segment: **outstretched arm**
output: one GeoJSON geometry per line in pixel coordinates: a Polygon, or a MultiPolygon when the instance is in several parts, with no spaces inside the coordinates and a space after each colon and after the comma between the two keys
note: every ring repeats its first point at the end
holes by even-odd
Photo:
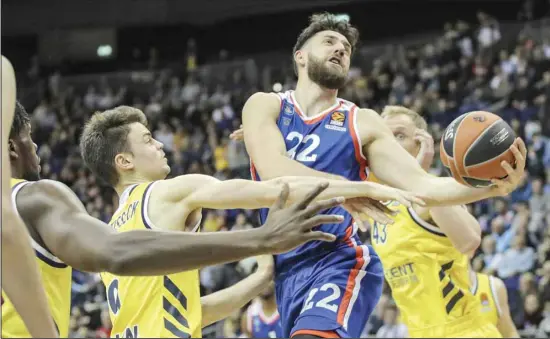
{"type": "MultiPolygon", "coordinates": [[[[320,185],[304,200],[286,209],[280,207],[286,199],[280,198],[277,205],[272,208],[265,224],[261,227],[253,230],[202,234],[179,232],[140,230],[118,233],[102,222],[88,215],[84,207],[75,194],[66,186],[58,182],[46,180],[23,186],[17,197],[17,205],[23,216],[25,222],[36,229],[47,248],[56,256],[67,264],[79,270],[97,272],[106,271],[119,275],[141,276],[146,275],[162,275],[205,267],[211,265],[236,261],[255,255],[285,252],[308,241],[314,240],[333,241],[334,236],[320,232],[312,232],[311,228],[322,223],[342,222],[340,217],[334,216],[316,215],[319,211],[340,204],[342,200],[336,199],[308,205],[326,187],[320,185]]],[[[288,193],[288,187],[282,191],[288,193]]]]}
{"type": "Polygon", "coordinates": [[[30,334],[34,337],[40,337],[49,338],[58,337],[47,302],[46,296],[41,283],[40,275],[29,239],[30,235],[22,221],[17,214],[12,203],[10,184],[11,172],[8,153],[8,141],[15,108],[16,96],[16,87],[14,71],[10,62],[2,55],[1,67],[2,75],[2,148],[1,152],[2,162],[2,228],[1,233],[2,247],[2,288],[23,320],[30,334]]]}
{"type": "MultiPolygon", "coordinates": [[[[433,221],[450,240],[455,248],[465,254],[470,254],[478,248],[481,241],[481,228],[478,221],[462,206],[445,206],[428,208],[415,206],[415,212],[425,221],[433,221]]],[[[425,131],[420,129],[416,131],[417,139],[420,143],[420,150],[415,160],[427,171],[430,168],[433,161],[434,149],[434,141],[431,135],[425,131]]]]}
{"type": "Polygon", "coordinates": [[[323,180],[318,178],[306,176],[287,176],[260,182],[240,179],[221,181],[213,177],[204,175],[183,175],[172,179],[160,181],[153,187],[152,198],[159,200],[181,203],[181,207],[191,211],[201,208],[221,209],[236,208],[254,209],[268,207],[276,200],[283,184],[289,185],[290,193],[289,202],[296,201],[305,196],[308,192],[322,181],[328,182],[329,187],[316,198],[320,200],[338,197],[343,197],[347,199],[359,197],[369,197],[379,200],[397,200],[410,207],[412,202],[423,205],[423,201],[408,193],[372,182],[355,182],[339,180],[323,180]]]}
{"type": "Polygon", "coordinates": [[[232,286],[201,298],[202,314],[202,326],[204,327],[227,317],[232,314],[235,310],[239,309],[262,292],[272,282],[273,276],[273,259],[270,255],[269,257],[258,258],[259,262],[258,269],[256,272],[232,286]],[[260,261],[269,262],[272,264],[261,264],[260,261]]]}
{"type": "Polygon", "coordinates": [[[371,110],[361,109],[357,114],[358,128],[363,139],[362,144],[369,160],[371,170],[377,178],[393,187],[410,191],[417,193],[427,198],[426,203],[431,206],[452,205],[461,205],[496,196],[509,194],[518,184],[525,168],[525,147],[520,138],[512,148],[516,159],[516,170],[512,169],[510,165],[503,166],[508,172],[508,180],[499,182],[499,186],[487,188],[473,188],[467,187],[450,178],[443,178],[431,176],[422,169],[415,159],[398,144],[390,130],[377,113],[371,110]]]}

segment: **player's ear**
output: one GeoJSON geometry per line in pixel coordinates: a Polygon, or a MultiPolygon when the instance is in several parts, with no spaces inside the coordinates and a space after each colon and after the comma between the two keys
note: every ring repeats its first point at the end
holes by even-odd
{"type": "Polygon", "coordinates": [[[8,151],[10,160],[14,160],[18,159],[18,155],[17,150],[18,148],[15,142],[11,139],[9,139],[8,144],[8,151]]]}
{"type": "Polygon", "coordinates": [[[300,49],[296,51],[294,55],[294,60],[299,67],[305,67],[306,61],[306,55],[305,50],[301,49],[300,49]]]}
{"type": "Polygon", "coordinates": [[[135,167],[133,161],[131,154],[127,153],[120,153],[115,156],[115,166],[123,170],[130,170],[134,168],[135,167]]]}

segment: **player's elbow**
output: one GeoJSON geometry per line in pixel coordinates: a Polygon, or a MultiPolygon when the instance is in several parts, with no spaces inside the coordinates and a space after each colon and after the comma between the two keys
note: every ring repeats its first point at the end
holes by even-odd
{"type": "Polygon", "coordinates": [[[94,254],[89,257],[94,258],[88,264],[86,271],[97,272],[108,272],[117,275],[129,275],[131,268],[129,264],[130,262],[127,249],[124,244],[121,244],[121,240],[125,239],[118,234],[114,234],[107,237],[100,245],[95,248],[94,254]]]}
{"type": "Polygon", "coordinates": [[[462,253],[468,255],[475,252],[480,245],[481,243],[481,238],[480,234],[475,233],[477,232],[469,231],[465,236],[460,243],[460,245],[456,248],[462,253]]]}

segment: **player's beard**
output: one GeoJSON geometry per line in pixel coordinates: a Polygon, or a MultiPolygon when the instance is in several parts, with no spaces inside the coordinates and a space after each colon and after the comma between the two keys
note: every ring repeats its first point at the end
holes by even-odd
{"type": "Polygon", "coordinates": [[[319,58],[314,57],[310,52],[308,58],[308,65],[307,70],[309,78],[314,82],[322,87],[329,89],[336,90],[340,89],[345,85],[347,76],[346,72],[343,69],[339,70],[336,68],[331,68],[326,65],[326,61],[319,58]]]}

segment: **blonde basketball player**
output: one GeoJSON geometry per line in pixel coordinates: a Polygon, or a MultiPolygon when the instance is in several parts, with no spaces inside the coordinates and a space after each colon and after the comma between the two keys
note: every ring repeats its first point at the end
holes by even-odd
{"type": "MultiPolygon", "coordinates": [[[[464,337],[501,337],[494,324],[485,321],[480,316],[480,304],[470,291],[469,266],[469,256],[480,244],[480,227],[477,221],[463,206],[435,207],[428,208],[420,207],[408,208],[397,202],[391,202],[388,207],[397,212],[394,224],[390,226],[374,222],[371,232],[372,245],[382,260],[385,277],[391,289],[393,297],[400,310],[403,322],[407,325],[410,337],[445,337],[449,338],[464,337]]],[[[399,144],[428,169],[433,157],[433,140],[427,132],[427,124],[420,115],[406,108],[397,106],[386,106],[381,116],[399,144]]]]}
{"type": "Polygon", "coordinates": [[[497,327],[503,338],[520,338],[510,313],[507,291],[503,281],[496,277],[481,273],[476,272],[472,269],[470,269],[471,290],[481,305],[481,312],[482,316],[487,323],[491,323],[497,327]]]}
{"type": "MultiPolygon", "coordinates": [[[[2,75],[2,149],[1,153],[2,159],[2,227],[1,235],[2,245],[2,304],[4,303],[4,297],[21,315],[21,327],[26,327],[31,335],[35,337],[53,338],[58,336],[47,302],[46,296],[42,286],[38,269],[29,240],[29,235],[22,221],[17,214],[11,200],[10,180],[11,176],[8,153],[8,141],[15,110],[16,96],[16,87],[14,70],[10,62],[2,55],[1,67],[2,75]]],[[[9,337],[11,333],[2,331],[2,337],[9,337]]],[[[2,316],[4,320],[4,312],[6,308],[2,305],[2,316]]]]}
{"type": "MultiPolygon", "coordinates": [[[[120,197],[119,207],[109,224],[117,231],[124,233],[131,230],[161,229],[198,232],[202,208],[222,209],[231,208],[253,208],[268,207],[276,197],[279,184],[276,180],[265,184],[244,180],[219,181],[215,178],[203,175],[185,175],[164,181],[170,170],[162,149],[163,145],[151,137],[144,113],[132,107],[122,106],[100,113],[96,113],[85,126],[81,139],[81,150],[84,161],[96,176],[111,185],[120,197]]],[[[180,337],[185,336],[200,337],[202,327],[229,315],[259,293],[258,288],[266,285],[260,281],[255,284],[240,285],[203,298],[199,295],[199,278],[197,270],[189,270],[182,273],[149,277],[125,277],[114,274],[103,274],[102,278],[106,286],[113,327],[113,333],[126,336],[138,333],[140,337],[180,337]]],[[[385,189],[383,185],[333,181],[322,195],[329,196],[357,197],[365,196],[381,200],[386,196],[393,196],[407,205],[424,203],[412,194],[393,189],[385,189]]],[[[319,182],[318,178],[282,178],[290,184],[291,201],[302,195],[313,185],[319,182]]],[[[229,244],[220,244],[223,248],[213,245],[209,252],[201,255],[215,257],[233,255],[227,252],[229,244]]],[[[334,241],[334,237],[321,233],[311,232],[316,240],[334,241]]],[[[323,223],[336,219],[341,223],[341,217],[331,216],[327,219],[319,217],[319,221],[323,223]]],[[[249,241],[245,238],[236,241],[243,245],[249,241]]],[[[229,242],[230,232],[223,237],[229,242]]],[[[389,219],[384,214],[380,219],[389,219]]]]}
{"type": "MultiPolygon", "coordinates": [[[[338,91],[346,84],[352,56],[359,38],[358,30],[346,20],[329,13],[313,15],[308,26],[299,34],[293,49],[294,68],[298,78],[296,89],[280,93],[255,93],[247,101],[242,111],[245,144],[251,160],[255,180],[267,180],[286,175],[302,175],[358,181],[367,179],[367,172],[372,173],[390,186],[411,191],[422,195],[429,206],[452,206],[507,194],[517,187],[525,167],[526,147],[519,137],[510,148],[514,154],[517,165],[515,170],[510,163],[501,163],[508,176],[504,181],[495,182],[495,186],[480,189],[467,187],[450,178],[430,177],[397,142],[376,111],[359,107],[338,97],[338,91]]],[[[362,245],[356,234],[356,225],[347,211],[340,209],[338,213],[345,217],[345,222],[337,225],[324,225],[320,228],[336,235],[342,241],[316,249],[317,243],[308,244],[288,253],[276,255],[276,279],[277,299],[284,335],[300,337],[357,337],[381,295],[383,280],[380,261],[367,245],[362,245]],[[326,298],[333,300],[329,305],[325,303],[326,298]]],[[[260,214],[263,221],[267,215],[264,209],[260,214]]]]}

